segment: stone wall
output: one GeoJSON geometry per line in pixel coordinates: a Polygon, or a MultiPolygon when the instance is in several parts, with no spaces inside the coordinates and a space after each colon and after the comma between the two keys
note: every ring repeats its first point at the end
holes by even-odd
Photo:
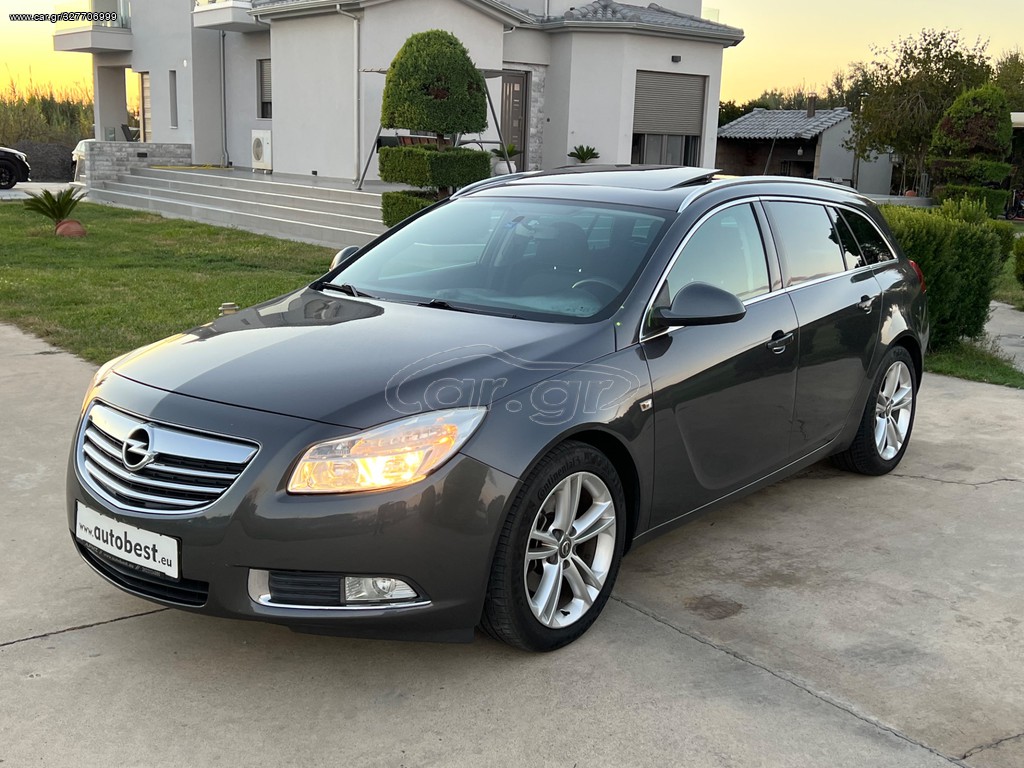
{"type": "Polygon", "coordinates": [[[99,182],[116,180],[118,174],[128,174],[132,168],[140,168],[152,166],[186,166],[192,164],[192,146],[188,144],[141,142],[96,142],[88,142],[85,147],[84,173],[86,182],[90,187],[99,182]]]}

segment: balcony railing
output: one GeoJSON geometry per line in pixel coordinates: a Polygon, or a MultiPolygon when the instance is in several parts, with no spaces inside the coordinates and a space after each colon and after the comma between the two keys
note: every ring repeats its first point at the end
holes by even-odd
{"type": "Polygon", "coordinates": [[[193,11],[193,25],[198,28],[206,28],[247,33],[267,30],[269,26],[255,20],[250,13],[252,6],[251,0],[195,0],[195,5],[193,11]]]}
{"type": "Polygon", "coordinates": [[[54,50],[96,53],[111,53],[132,51],[130,0],[80,0],[73,5],[58,6],[55,12],[66,14],[66,18],[54,24],[54,50]]]}
{"type": "Polygon", "coordinates": [[[130,29],[131,25],[130,0],[87,0],[83,2],[68,3],[59,5],[55,9],[57,13],[68,13],[71,18],[57,22],[54,26],[55,33],[86,27],[98,27],[114,29],[130,29]],[[75,18],[77,12],[83,11],[83,9],[93,14],[98,14],[99,19],[75,18]]]}

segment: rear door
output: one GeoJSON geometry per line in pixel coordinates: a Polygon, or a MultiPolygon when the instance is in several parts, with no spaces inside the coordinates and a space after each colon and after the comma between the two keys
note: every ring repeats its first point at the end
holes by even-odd
{"type": "Polygon", "coordinates": [[[788,295],[771,289],[778,276],[771,274],[762,223],[755,205],[745,202],[717,209],[690,231],[653,302],[653,307],[668,306],[676,293],[689,282],[702,281],[732,292],[744,302],[747,314],[738,322],[720,325],[684,327],[647,334],[641,342],[652,378],[655,439],[655,484],[651,523],[654,527],[698,508],[767,475],[788,462],[796,377],[796,314],[788,295]]]}
{"type": "Polygon", "coordinates": [[[846,224],[834,209],[813,202],[781,200],[764,201],[774,239],[780,255],[784,284],[795,308],[800,331],[792,452],[800,457],[825,445],[839,434],[855,408],[859,417],[866,378],[876,349],[881,317],[881,288],[870,270],[858,267],[860,252],[846,224]]]}

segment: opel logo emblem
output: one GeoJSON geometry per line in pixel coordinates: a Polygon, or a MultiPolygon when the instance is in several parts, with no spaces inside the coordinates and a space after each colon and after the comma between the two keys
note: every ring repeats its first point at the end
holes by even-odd
{"type": "Polygon", "coordinates": [[[130,433],[123,443],[121,452],[122,462],[127,469],[134,472],[140,470],[155,460],[157,454],[151,450],[151,435],[149,429],[144,426],[137,428],[130,433]]]}

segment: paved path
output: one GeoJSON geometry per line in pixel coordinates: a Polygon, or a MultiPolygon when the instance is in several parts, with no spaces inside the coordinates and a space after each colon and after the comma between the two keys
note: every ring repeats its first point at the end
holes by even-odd
{"type": "Polygon", "coordinates": [[[986,332],[994,341],[1000,350],[1012,359],[1017,368],[1024,371],[1024,313],[1017,310],[1010,305],[999,302],[992,302],[990,319],[986,325],[986,332]]]}
{"type": "Polygon", "coordinates": [[[0,190],[0,201],[11,200],[23,200],[28,198],[28,193],[37,194],[45,189],[57,193],[70,185],[65,182],[26,182],[17,184],[14,188],[7,190],[0,190]]]}
{"type": "Polygon", "coordinates": [[[528,656],[481,637],[471,645],[404,644],[294,635],[279,627],[199,617],[134,599],[101,581],[74,554],[66,524],[63,475],[74,425],[93,366],[0,324],[0,465],[0,766],[11,766],[458,766],[647,766],[807,768],[1019,768],[1024,765],[1024,487],[1024,392],[930,375],[925,381],[914,439],[899,471],[884,478],[858,478],[822,464],[631,552],[604,616],[581,641],[557,653],[528,656]]]}

